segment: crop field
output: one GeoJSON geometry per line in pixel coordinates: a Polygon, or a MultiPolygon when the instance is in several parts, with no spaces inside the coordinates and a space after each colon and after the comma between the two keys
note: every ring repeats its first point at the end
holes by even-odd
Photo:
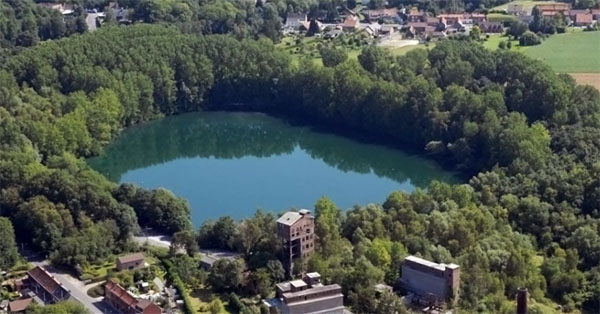
{"type": "Polygon", "coordinates": [[[547,4],[556,3],[556,1],[543,1],[523,0],[517,0],[515,1],[509,2],[493,8],[490,10],[506,10],[509,4],[518,4],[522,5],[527,8],[533,8],[535,5],[540,4],[547,4]]]}
{"type": "Polygon", "coordinates": [[[565,73],[600,73],[600,32],[571,32],[553,35],[548,38],[540,45],[529,47],[522,49],[523,53],[535,59],[544,61],[552,67],[556,72],[565,73]]]}

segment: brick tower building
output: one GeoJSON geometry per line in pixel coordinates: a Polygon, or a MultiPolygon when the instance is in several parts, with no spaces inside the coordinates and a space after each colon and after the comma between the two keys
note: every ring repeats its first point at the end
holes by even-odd
{"type": "Polygon", "coordinates": [[[289,273],[293,271],[293,264],[296,259],[305,259],[310,258],[314,251],[314,218],[309,210],[303,209],[297,212],[291,211],[286,213],[277,220],[277,233],[283,243],[283,262],[289,273]]]}

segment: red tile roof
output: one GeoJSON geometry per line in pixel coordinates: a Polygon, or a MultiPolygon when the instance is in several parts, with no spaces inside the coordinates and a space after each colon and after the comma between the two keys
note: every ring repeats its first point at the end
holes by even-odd
{"type": "Polygon", "coordinates": [[[33,299],[31,298],[26,298],[28,299],[23,299],[10,302],[8,308],[10,312],[18,312],[25,311],[30,304],[31,304],[33,299]]]}
{"type": "Polygon", "coordinates": [[[111,294],[117,297],[120,303],[121,303],[127,307],[131,307],[135,306],[138,302],[136,298],[132,295],[124,288],[118,284],[110,280],[105,284],[105,294],[111,294]]]}
{"type": "Polygon", "coordinates": [[[115,297],[116,302],[120,303],[119,308],[121,309],[128,308],[132,310],[132,312],[137,312],[135,308],[142,310],[142,313],[161,313],[162,311],[160,307],[149,300],[137,299],[128,291],[124,288],[111,280],[108,280],[105,285],[105,295],[107,296],[111,295],[115,297]]]}
{"type": "Polygon", "coordinates": [[[48,293],[53,294],[58,288],[62,286],[60,282],[57,280],[41,266],[36,266],[36,267],[28,271],[28,276],[44,288],[48,293]]]}
{"type": "Polygon", "coordinates": [[[569,10],[569,5],[564,3],[560,3],[555,4],[539,4],[535,6],[541,11],[565,11],[569,10]]]}
{"type": "Polygon", "coordinates": [[[356,27],[356,25],[358,21],[358,19],[354,17],[350,16],[348,16],[345,20],[343,24],[342,23],[342,27],[356,27]]]}
{"type": "Polygon", "coordinates": [[[593,21],[593,15],[588,13],[581,13],[575,15],[575,23],[587,23],[591,24],[593,21]]]}

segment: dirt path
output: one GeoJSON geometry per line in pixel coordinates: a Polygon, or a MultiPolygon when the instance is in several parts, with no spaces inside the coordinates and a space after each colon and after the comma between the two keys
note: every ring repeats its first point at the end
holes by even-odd
{"type": "Polygon", "coordinates": [[[600,73],[569,73],[576,81],[579,84],[583,84],[590,85],[594,87],[599,90],[600,90],[600,73]]]}

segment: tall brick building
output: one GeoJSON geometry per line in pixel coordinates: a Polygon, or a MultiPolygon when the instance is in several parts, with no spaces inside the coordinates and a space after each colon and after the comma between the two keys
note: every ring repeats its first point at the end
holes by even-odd
{"type": "Polygon", "coordinates": [[[309,210],[303,209],[297,212],[290,211],[286,213],[277,220],[277,232],[283,243],[283,262],[290,273],[292,271],[294,261],[298,259],[305,259],[310,258],[314,251],[314,218],[309,210]]]}

